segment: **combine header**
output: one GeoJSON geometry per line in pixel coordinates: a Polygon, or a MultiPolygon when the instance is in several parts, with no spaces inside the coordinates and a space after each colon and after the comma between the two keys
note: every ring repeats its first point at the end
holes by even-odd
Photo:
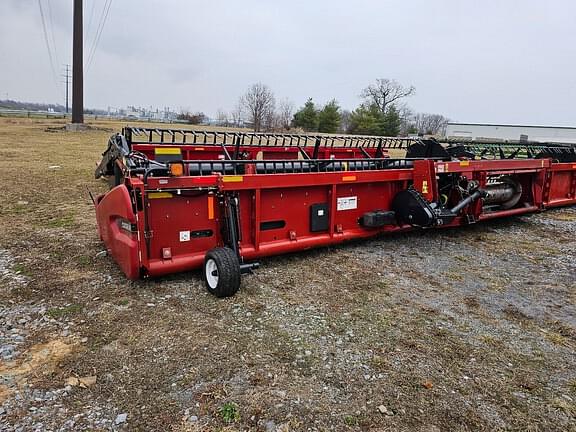
{"type": "Polygon", "coordinates": [[[419,227],[424,228],[462,226],[489,219],[535,212],[552,207],[576,204],[576,152],[573,147],[548,144],[512,144],[466,143],[442,145],[434,140],[376,137],[233,133],[127,127],[121,133],[112,136],[95,175],[109,178],[112,190],[96,199],[96,211],[101,239],[128,278],[154,277],[202,267],[207,289],[218,297],[232,296],[239,288],[241,275],[258,267],[259,258],[419,227]]]}

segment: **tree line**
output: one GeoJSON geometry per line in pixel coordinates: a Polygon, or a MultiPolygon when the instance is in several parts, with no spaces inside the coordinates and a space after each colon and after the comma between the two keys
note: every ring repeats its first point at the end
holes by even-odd
{"type": "Polygon", "coordinates": [[[323,105],[317,105],[311,97],[296,111],[293,103],[288,100],[283,100],[278,103],[272,90],[262,83],[253,84],[239,100],[234,110],[228,115],[221,110],[218,114],[217,122],[236,126],[247,125],[257,132],[268,131],[288,131],[294,128],[310,132],[333,133],[344,133],[364,135],[379,135],[392,136],[414,134],[443,135],[448,119],[439,114],[415,113],[405,104],[405,99],[415,94],[414,86],[406,87],[392,79],[378,79],[360,92],[362,102],[354,111],[343,110],[335,98],[323,105]]]}
{"type": "MultiPolygon", "coordinates": [[[[273,92],[267,85],[260,83],[253,84],[239,99],[234,109],[229,113],[219,110],[216,117],[216,123],[223,126],[250,127],[256,132],[271,131],[290,131],[294,129],[307,132],[334,133],[344,133],[362,135],[396,136],[401,135],[444,135],[448,119],[441,114],[414,113],[404,101],[415,94],[414,86],[406,87],[392,79],[378,79],[360,92],[361,104],[352,111],[344,110],[334,98],[324,105],[318,104],[310,97],[298,110],[291,101],[285,99],[278,102],[273,92]]],[[[178,118],[193,124],[205,123],[208,119],[202,112],[193,113],[183,110],[178,118]]]]}

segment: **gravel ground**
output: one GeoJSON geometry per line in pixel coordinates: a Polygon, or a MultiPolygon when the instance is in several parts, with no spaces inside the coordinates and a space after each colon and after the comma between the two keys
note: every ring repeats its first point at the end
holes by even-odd
{"type": "MultiPolygon", "coordinates": [[[[503,430],[576,431],[576,208],[569,208],[455,229],[413,232],[264,260],[258,272],[244,278],[241,290],[234,298],[219,301],[205,292],[197,272],[150,281],[127,282],[110,257],[103,255],[84,186],[103,191],[105,186],[89,179],[109,131],[95,130],[82,134],[43,131],[55,124],[20,121],[0,124],[0,171],[8,205],[0,209],[0,369],[0,431],[154,430],[179,432],[208,430],[311,431],[321,430],[404,431],[503,430]],[[30,180],[23,185],[16,174],[26,167],[30,180]],[[80,162],[72,155],[83,153],[87,159],[80,162]],[[52,153],[38,147],[52,143],[52,153]]],[[[95,126],[117,129],[117,125],[100,124],[95,126]]]]}

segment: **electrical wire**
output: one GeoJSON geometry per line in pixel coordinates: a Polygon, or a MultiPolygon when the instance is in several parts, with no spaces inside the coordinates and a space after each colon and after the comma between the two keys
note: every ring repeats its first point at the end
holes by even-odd
{"type": "Polygon", "coordinates": [[[57,65],[60,65],[57,46],[55,36],[53,16],[51,4],[50,0],[46,0],[48,13],[48,32],[51,36],[53,50],[57,65]]]}
{"type": "Polygon", "coordinates": [[[102,12],[99,24],[90,52],[87,63],[87,69],[88,71],[93,63],[99,42],[101,37],[108,17],[112,2],[112,0],[106,0],[102,12]]]}
{"type": "Polygon", "coordinates": [[[53,57],[47,30],[45,16],[41,0],[38,0],[38,4],[42,21],[43,33],[48,54],[51,68],[53,76],[54,82],[57,88],[59,88],[58,83],[57,75],[55,67],[54,59],[53,57]]]}
{"type": "MultiPolygon", "coordinates": [[[[92,0],[92,5],[89,17],[87,29],[85,34],[86,34],[87,37],[89,35],[92,28],[92,24],[94,16],[96,3],[96,0],[92,0]]],[[[84,0],[86,1],[88,0],[84,0]]]]}

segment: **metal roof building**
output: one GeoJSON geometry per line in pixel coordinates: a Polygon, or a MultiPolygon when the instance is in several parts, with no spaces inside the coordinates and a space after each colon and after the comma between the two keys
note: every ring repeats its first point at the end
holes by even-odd
{"type": "Polygon", "coordinates": [[[569,143],[576,143],[576,127],[535,126],[527,125],[510,125],[488,124],[462,123],[448,122],[446,132],[446,137],[450,139],[464,138],[471,140],[492,140],[515,141],[546,142],[569,143]]]}

